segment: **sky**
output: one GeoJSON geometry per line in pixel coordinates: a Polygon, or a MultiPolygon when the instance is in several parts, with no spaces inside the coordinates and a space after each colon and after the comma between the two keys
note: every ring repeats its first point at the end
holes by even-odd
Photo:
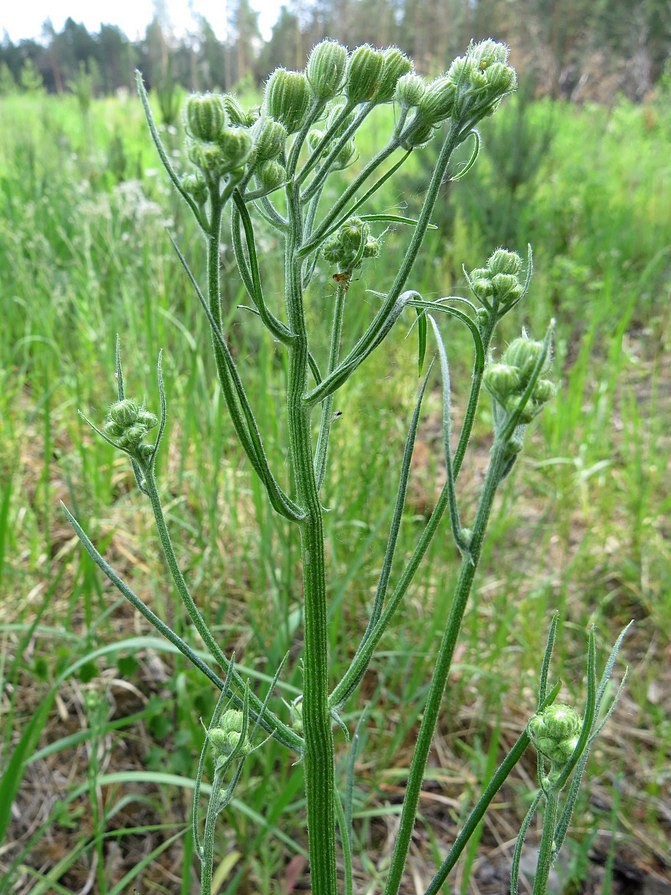
{"type": "MultiPolygon", "coordinates": [[[[154,0],[65,0],[2,0],[0,14],[0,36],[6,32],[14,43],[27,38],[39,39],[44,21],[50,19],[56,31],[60,32],[68,16],[78,23],[83,23],[90,32],[98,32],[101,23],[118,25],[132,41],[144,35],[145,28],[154,15],[154,0]]],[[[165,6],[176,34],[181,35],[195,27],[194,16],[205,16],[220,39],[225,36],[227,15],[227,0],[165,0],[165,6]]],[[[251,7],[259,13],[259,26],[264,39],[268,38],[283,3],[279,0],[250,0],[251,7]]]]}

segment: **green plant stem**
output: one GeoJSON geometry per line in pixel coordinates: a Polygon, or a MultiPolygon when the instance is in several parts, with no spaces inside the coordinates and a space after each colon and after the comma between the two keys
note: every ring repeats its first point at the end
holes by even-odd
{"type": "Polygon", "coordinates": [[[463,558],[448,621],[441,642],[411,764],[400,824],[384,895],[396,895],[399,889],[417,813],[422,782],[445,688],[463,617],[471,591],[494,498],[506,460],[507,443],[497,441],[494,445],[488,471],[474,524],[469,554],[463,558]]]}
{"type": "MultiPolygon", "coordinates": [[[[322,486],[326,471],[329,438],[332,419],[333,395],[329,395],[322,404],[319,434],[315,451],[315,472],[318,490],[322,486]]],[[[344,313],[348,284],[339,283],[336,294],[333,316],[327,374],[331,372],[337,364],[340,350],[344,313]]]]}
{"type": "Polygon", "coordinates": [[[533,895],[545,895],[555,852],[555,832],[559,803],[559,793],[552,788],[545,792],[545,806],[543,814],[543,828],[535,878],[534,879],[533,895]]]}
{"type": "MultiPolygon", "coordinates": [[[[437,531],[448,504],[449,496],[449,488],[447,482],[443,487],[435,507],[415,548],[382,614],[372,630],[368,629],[351,664],[332,692],[329,700],[332,708],[336,709],[346,702],[359,684],[372,657],[374,651],[412,582],[417,571],[437,531]]],[[[482,333],[482,351],[477,350],[472,375],[472,383],[463,425],[453,460],[453,473],[456,482],[470,438],[482,384],[486,356],[495,325],[492,321],[482,333]]]]}
{"type": "Polygon", "coordinates": [[[430,222],[430,218],[452,154],[459,142],[459,133],[458,122],[451,125],[442,147],[428,187],[416,226],[398,271],[382,306],[369,326],[355,345],[334,371],[323,379],[305,398],[311,403],[318,403],[342,384],[344,380],[340,374],[343,369],[347,369],[347,379],[379,342],[379,337],[397,304],[419,252],[430,222]]]}
{"type": "Polygon", "coordinates": [[[290,455],[298,502],[304,508],[305,516],[300,525],[304,610],[304,691],[303,696],[304,762],[312,891],[321,895],[337,895],[336,861],[334,748],[328,699],[328,615],[326,595],[324,542],[322,509],[315,475],[312,446],[310,409],[304,399],[308,381],[309,351],[302,292],[302,265],[295,253],[303,235],[300,204],[294,185],[288,182],[286,190],[290,225],[285,248],[285,282],[288,325],[295,338],[289,347],[290,359],[287,392],[290,455]]]}

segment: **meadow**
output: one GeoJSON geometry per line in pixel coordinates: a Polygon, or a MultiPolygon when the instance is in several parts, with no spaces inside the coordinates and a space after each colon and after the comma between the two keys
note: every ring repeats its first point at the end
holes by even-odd
{"type": "MultiPolygon", "coordinates": [[[[137,98],[97,99],[85,113],[74,98],[35,94],[0,98],[0,685],[0,893],[188,893],[195,890],[195,864],[188,818],[195,766],[216,694],[119,596],[82,550],[58,503],[64,501],[147,602],[198,650],[199,643],[167,585],[149,513],[136,491],[127,460],[91,433],[77,411],[100,423],[115,394],[114,344],[119,333],[128,381],[156,407],[156,357],[163,348],[171,441],[160,470],[166,510],[193,593],[246,676],[263,685],[288,652],[281,693],[288,701],[300,691],[301,600],[298,541],[288,523],[273,516],[235,441],[206,351],[208,328],[165,231],[174,232],[185,254],[197,257],[198,236],[183,204],[160,174],[137,98]]],[[[500,244],[522,253],[533,243],[535,272],[529,297],[504,334],[511,340],[524,325],[540,337],[549,317],[557,319],[554,368],[561,390],[532,428],[525,452],[497,501],[421,806],[405,892],[423,891],[431,875],[425,865],[455,834],[485,777],[533,713],[535,681],[553,611],[561,616],[555,663],[564,683],[563,700],[582,704],[586,631],[595,623],[604,651],[630,619],[636,619],[620,655],[630,670],[625,692],[597,744],[561,871],[561,893],[625,892],[623,880],[669,880],[671,753],[671,188],[669,96],[636,107],[618,99],[609,107],[532,101],[520,95],[482,126],[482,157],[463,180],[445,187],[424,262],[414,270],[412,287],[432,298],[465,289],[462,265],[475,268],[500,244]]],[[[347,664],[348,633],[365,614],[375,583],[416,385],[416,346],[401,326],[388,347],[367,360],[368,376],[344,387],[333,437],[334,467],[326,490],[332,657],[347,664]]],[[[359,759],[354,818],[362,855],[356,877],[375,881],[384,871],[436,639],[427,619],[447,611],[458,558],[451,542],[440,536],[363,686],[370,706],[359,759]],[[366,728],[376,733],[376,750],[368,752],[366,728]]],[[[219,842],[217,892],[234,894],[299,891],[306,862],[301,775],[271,741],[247,764],[219,842]]],[[[249,387],[271,457],[281,467],[284,421],[278,410],[282,357],[251,317],[227,241],[220,252],[226,305],[236,357],[249,359],[259,379],[249,387]]],[[[529,755],[513,775],[451,884],[453,893],[503,892],[506,856],[524,814],[535,760],[529,755]]],[[[407,554],[443,483],[439,392],[429,394],[416,452],[400,551],[407,554]]],[[[460,485],[466,503],[477,493],[490,444],[491,412],[483,401],[474,435],[476,458],[460,485]]],[[[378,273],[373,264],[351,287],[351,333],[370,317],[378,273]]],[[[463,412],[472,357],[458,333],[450,345],[456,417],[463,412]]],[[[270,230],[263,245],[264,277],[280,276],[270,230]]],[[[411,192],[419,191],[424,162],[418,149],[407,167],[411,192]]],[[[335,288],[325,279],[309,313],[323,316],[335,288]]],[[[378,196],[379,210],[398,209],[399,196],[390,192],[378,196]]],[[[383,236],[392,249],[404,235],[391,231],[383,236]]],[[[177,154],[179,134],[165,134],[177,154]]]]}

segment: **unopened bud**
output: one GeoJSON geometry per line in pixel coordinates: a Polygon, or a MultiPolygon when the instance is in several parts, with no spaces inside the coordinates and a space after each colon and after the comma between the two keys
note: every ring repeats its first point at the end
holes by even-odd
{"type": "Polygon", "coordinates": [[[242,712],[236,709],[229,709],[223,713],[218,726],[209,730],[207,735],[217,759],[228,757],[237,749],[244,755],[249,753],[251,746],[247,737],[240,748],[239,746],[244,726],[244,717],[242,712]]]}
{"type": "Polygon", "coordinates": [[[568,762],[576,748],[582,726],[582,720],[572,707],[562,704],[554,704],[532,717],[527,726],[529,737],[535,748],[553,764],[561,767],[568,762]]]}
{"type": "Polygon", "coordinates": [[[389,47],[383,52],[384,62],[377,91],[374,98],[376,102],[381,103],[389,102],[393,99],[398,81],[402,77],[413,71],[413,65],[409,58],[399,49],[395,47],[389,47]]]}
{"type": "Polygon", "coordinates": [[[268,117],[263,117],[257,121],[252,130],[255,157],[259,162],[279,158],[284,148],[287,137],[287,131],[283,124],[268,117]]]}
{"type": "Polygon", "coordinates": [[[208,190],[206,182],[201,175],[195,173],[185,175],[181,180],[182,189],[190,195],[199,206],[204,205],[208,197],[208,190]]]}
{"type": "Polygon", "coordinates": [[[313,94],[319,100],[330,100],[338,94],[342,85],[347,59],[347,51],[345,47],[333,40],[324,40],[315,46],[310,55],[306,68],[306,76],[313,94]]]}
{"type": "Polygon", "coordinates": [[[215,142],[226,123],[226,113],[222,96],[217,94],[208,93],[204,94],[195,94],[188,97],[185,109],[185,118],[187,129],[191,137],[197,140],[208,142],[215,142]]]}
{"type": "Polygon", "coordinates": [[[509,397],[513,394],[517,393],[520,387],[521,379],[519,370],[517,368],[504,363],[495,363],[489,365],[485,370],[483,377],[483,381],[485,386],[492,396],[502,404],[505,404],[509,397]]]}
{"type": "Polygon", "coordinates": [[[346,90],[348,98],[353,102],[360,103],[373,100],[379,87],[384,64],[384,54],[365,43],[354,50],[348,61],[346,77],[346,90]]]}
{"type": "Polygon", "coordinates": [[[395,92],[395,99],[402,107],[411,108],[418,106],[426,90],[426,84],[423,78],[413,73],[409,73],[402,76],[397,82],[395,92]]]}
{"type": "Polygon", "coordinates": [[[286,176],[286,172],[283,166],[276,160],[269,159],[261,163],[256,169],[255,173],[261,187],[269,192],[276,189],[284,183],[286,176]]]}
{"type": "Polygon", "coordinates": [[[418,106],[418,114],[428,123],[434,125],[443,121],[453,114],[456,89],[454,84],[448,77],[440,77],[429,84],[418,106]]]}
{"type": "Polygon", "coordinates": [[[264,105],[266,113],[271,117],[282,123],[290,134],[299,130],[303,124],[310,100],[310,89],[306,76],[302,73],[279,68],[273,72],[266,85],[264,95],[264,105]]]}
{"type": "Polygon", "coordinates": [[[232,171],[243,166],[251,154],[253,143],[252,137],[250,131],[245,128],[239,127],[230,127],[223,130],[219,137],[218,144],[222,151],[225,168],[226,171],[232,171]]]}
{"type": "Polygon", "coordinates": [[[497,248],[487,261],[487,268],[493,274],[508,274],[517,275],[521,271],[522,265],[522,261],[520,257],[517,253],[506,250],[502,248],[497,248]]]}

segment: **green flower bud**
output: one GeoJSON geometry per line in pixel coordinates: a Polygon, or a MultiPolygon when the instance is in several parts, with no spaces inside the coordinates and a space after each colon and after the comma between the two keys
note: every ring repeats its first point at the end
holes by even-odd
{"type": "Polygon", "coordinates": [[[131,453],[137,448],[146,434],[146,427],[139,422],[124,429],[123,433],[117,438],[117,443],[120,448],[131,453]]]}
{"type": "Polygon", "coordinates": [[[493,274],[505,274],[518,275],[522,267],[522,261],[520,257],[517,253],[508,251],[502,248],[498,248],[489,258],[487,264],[487,269],[493,274]]]}
{"type": "Polygon", "coordinates": [[[271,191],[276,189],[284,183],[286,176],[286,172],[283,166],[275,160],[270,159],[261,163],[257,168],[255,172],[260,185],[264,190],[271,191]]]}
{"type": "Polygon", "coordinates": [[[323,255],[328,262],[337,265],[339,271],[350,272],[361,265],[364,258],[374,257],[379,254],[379,240],[371,236],[368,224],[357,217],[352,217],[340,228],[327,239],[323,246],[323,255]]]}
{"type": "Polygon", "coordinates": [[[475,296],[482,301],[488,301],[494,293],[494,287],[490,277],[479,277],[479,278],[471,280],[471,288],[475,296]]]}
{"type": "Polygon", "coordinates": [[[428,123],[434,125],[443,121],[453,114],[456,91],[454,83],[448,78],[440,77],[429,84],[418,106],[418,114],[428,123]]]}
{"type": "Polygon", "coordinates": [[[155,428],[158,424],[158,418],[132,399],[124,399],[111,405],[106,422],[103,427],[104,433],[110,438],[123,450],[132,454],[137,453],[142,441],[149,430],[155,428]]]}
{"type": "Polygon", "coordinates": [[[545,379],[539,379],[537,382],[533,392],[532,399],[537,405],[542,405],[554,398],[556,391],[556,386],[551,380],[545,379]]]}
{"type": "Polygon", "coordinates": [[[226,171],[231,171],[239,168],[244,165],[251,153],[253,144],[252,135],[248,129],[239,127],[233,128],[225,128],[220,135],[218,144],[222,151],[226,171]]]}
{"type": "Polygon", "coordinates": [[[543,346],[542,342],[532,340],[525,335],[514,340],[509,345],[506,349],[502,358],[502,362],[518,368],[524,381],[527,381],[537,362],[543,350],[543,346]]]}
{"type": "Polygon", "coordinates": [[[273,72],[266,84],[264,95],[264,111],[271,117],[282,123],[290,134],[299,130],[303,124],[310,100],[310,89],[306,76],[302,73],[279,68],[273,72]]]}
{"type": "Polygon", "coordinates": [[[311,151],[315,150],[323,138],[324,136],[324,131],[316,128],[311,130],[308,134],[307,141],[309,147],[311,151]]]}
{"type": "Polygon", "coordinates": [[[366,44],[356,47],[348,61],[346,77],[346,90],[348,98],[354,103],[363,103],[374,99],[378,90],[385,60],[383,53],[366,44]]]}
{"type": "Polygon", "coordinates": [[[413,130],[407,137],[403,143],[403,148],[410,149],[421,147],[427,145],[431,140],[435,134],[435,129],[433,125],[429,123],[424,123],[413,130]]]}
{"type": "Polygon", "coordinates": [[[184,175],[181,180],[181,185],[185,192],[192,196],[195,202],[200,206],[204,205],[208,197],[208,189],[205,180],[197,173],[184,175]]]}
{"type": "Polygon", "coordinates": [[[409,73],[402,76],[397,82],[395,92],[395,99],[402,107],[411,108],[418,106],[426,90],[426,84],[423,78],[413,73],[409,73]]]}
{"type": "Polygon", "coordinates": [[[491,282],[496,299],[502,304],[506,305],[510,305],[519,300],[522,294],[523,289],[516,276],[511,274],[497,273],[492,278],[491,282]]]}
{"type": "Polygon", "coordinates": [[[206,142],[215,142],[226,123],[226,113],[222,95],[208,93],[206,94],[195,94],[188,97],[185,108],[185,121],[188,132],[192,138],[206,142]]]}
{"type": "Polygon", "coordinates": [[[268,117],[263,117],[257,121],[252,130],[255,158],[260,162],[277,158],[283,153],[287,138],[287,131],[283,124],[268,117]]]}
{"type": "Polygon", "coordinates": [[[306,68],[307,79],[313,94],[319,100],[326,101],[336,96],[339,92],[342,85],[347,59],[347,51],[345,47],[333,40],[324,40],[315,46],[310,55],[306,68]]]}
{"type": "MultiPolygon", "coordinates": [[[[216,759],[223,759],[229,756],[239,747],[244,723],[244,717],[242,712],[236,709],[229,709],[223,713],[218,727],[210,729],[207,734],[216,759]]],[[[246,737],[239,751],[243,756],[247,754],[252,750],[249,741],[246,737]]]]}
{"type": "Polygon", "coordinates": [[[510,66],[499,63],[495,63],[485,70],[485,76],[489,89],[500,95],[506,94],[515,89],[517,82],[517,78],[515,72],[510,66]]]}
{"type": "Polygon", "coordinates": [[[483,376],[483,383],[492,396],[501,403],[505,405],[509,397],[519,392],[521,381],[520,372],[516,367],[503,363],[494,363],[487,366],[483,376]]]}
{"type": "Polygon", "coordinates": [[[344,145],[338,154],[335,159],[334,166],[335,169],[344,169],[353,161],[356,155],[356,148],[354,140],[348,140],[344,145]]]}
{"type": "Polygon", "coordinates": [[[467,52],[468,56],[483,70],[494,64],[506,64],[509,54],[509,48],[505,45],[491,39],[487,39],[477,43],[471,43],[467,52]]]}
{"type": "Polygon", "coordinates": [[[207,178],[217,178],[227,170],[227,162],[222,148],[217,143],[211,143],[195,142],[190,145],[188,149],[188,157],[195,166],[200,169],[207,178]]]}
{"type": "Polygon", "coordinates": [[[562,704],[554,704],[532,717],[527,726],[528,735],[535,748],[553,764],[561,767],[568,762],[576,748],[582,726],[582,720],[572,707],[562,704]]]}
{"type": "Polygon", "coordinates": [[[413,71],[413,65],[409,58],[399,49],[395,47],[389,47],[383,52],[384,62],[378,88],[374,98],[376,102],[381,103],[389,102],[393,99],[398,81],[402,77],[413,71]]]}
{"type": "Polygon", "coordinates": [[[124,428],[134,424],[137,420],[140,409],[139,405],[134,401],[130,399],[124,399],[111,405],[109,412],[109,419],[120,427],[124,428]]]}
{"type": "Polygon", "coordinates": [[[255,117],[252,113],[246,112],[244,110],[236,98],[230,94],[224,94],[222,98],[228,121],[233,126],[237,126],[246,127],[250,126],[254,123],[255,117]]]}

